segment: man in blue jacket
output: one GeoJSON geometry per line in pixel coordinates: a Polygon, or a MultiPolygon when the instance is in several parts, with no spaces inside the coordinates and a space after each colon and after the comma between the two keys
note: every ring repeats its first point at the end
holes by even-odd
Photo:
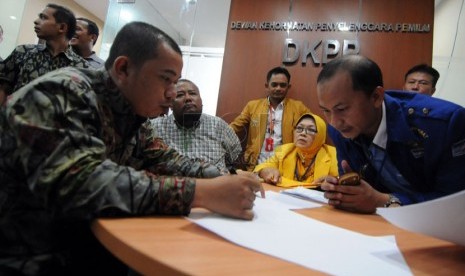
{"type": "Polygon", "coordinates": [[[339,186],[336,178],[328,176],[321,186],[329,200],[329,204],[339,208],[357,212],[370,213],[375,211],[377,207],[392,207],[422,202],[457,192],[465,189],[465,109],[453,103],[419,94],[384,90],[381,70],[375,62],[363,56],[350,55],[336,59],[326,64],[318,76],[317,91],[320,106],[330,126],[329,134],[337,149],[340,174],[351,171],[359,172],[362,178],[358,186],[339,186]]]}

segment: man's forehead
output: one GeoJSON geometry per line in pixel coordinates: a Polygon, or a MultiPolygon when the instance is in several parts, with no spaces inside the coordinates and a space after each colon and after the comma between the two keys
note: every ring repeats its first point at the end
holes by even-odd
{"type": "Polygon", "coordinates": [[[82,20],[78,20],[76,21],[77,25],[82,25],[82,27],[87,28],[88,28],[88,23],[86,21],[82,20]]]}
{"type": "Polygon", "coordinates": [[[407,78],[416,79],[420,79],[425,78],[432,79],[433,77],[429,74],[425,72],[413,72],[407,76],[407,78]]]}
{"type": "Polygon", "coordinates": [[[286,75],[282,73],[274,73],[276,74],[272,74],[269,81],[272,82],[276,82],[276,80],[281,80],[286,81],[288,80],[286,75]]]}
{"type": "Polygon", "coordinates": [[[53,16],[56,10],[54,9],[56,8],[49,7],[45,7],[40,14],[46,15],[53,16]]]}

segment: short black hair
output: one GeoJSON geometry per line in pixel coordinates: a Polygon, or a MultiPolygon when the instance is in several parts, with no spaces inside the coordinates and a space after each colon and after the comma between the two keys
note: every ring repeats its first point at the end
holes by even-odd
{"type": "Polygon", "coordinates": [[[87,27],[87,33],[93,35],[91,34],[96,35],[96,39],[97,38],[93,43],[94,46],[98,38],[99,34],[99,29],[96,23],[93,21],[89,19],[81,17],[77,18],[76,18],[76,21],[82,21],[86,22],[88,26],[87,27]]]}
{"type": "Polygon", "coordinates": [[[63,23],[67,25],[67,31],[66,36],[69,41],[75,34],[76,30],[76,20],[75,16],[73,12],[67,8],[56,4],[50,3],[45,6],[47,7],[55,9],[55,13],[53,15],[57,23],[63,23]]]}
{"type": "Polygon", "coordinates": [[[431,76],[432,78],[432,84],[433,88],[435,88],[438,80],[440,77],[440,75],[438,71],[434,68],[424,63],[416,65],[409,69],[405,75],[404,80],[407,80],[408,75],[417,72],[425,73],[431,76]]]}
{"type": "Polygon", "coordinates": [[[288,81],[289,84],[290,82],[291,77],[289,72],[286,68],[282,67],[274,67],[276,68],[272,68],[267,74],[267,82],[269,82],[272,76],[278,74],[283,74],[287,77],[288,81]]]}
{"type": "Polygon", "coordinates": [[[353,89],[355,91],[361,90],[368,96],[370,96],[378,86],[383,86],[383,82],[382,73],[378,65],[370,59],[366,57],[358,55],[347,55],[332,60],[326,64],[318,75],[317,82],[319,84],[331,78],[339,72],[344,71],[348,72],[351,77],[353,89]]]}
{"type": "Polygon", "coordinates": [[[110,49],[109,57],[107,59],[105,63],[105,68],[109,70],[118,56],[128,56],[136,66],[140,66],[148,60],[153,59],[158,57],[158,51],[159,45],[163,42],[167,43],[171,48],[182,56],[182,52],[176,42],[164,32],[154,26],[144,22],[135,21],[125,24],[117,34],[110,49]]]}

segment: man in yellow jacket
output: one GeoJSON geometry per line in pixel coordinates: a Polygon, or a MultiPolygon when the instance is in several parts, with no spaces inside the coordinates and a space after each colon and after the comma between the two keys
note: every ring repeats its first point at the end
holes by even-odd
{"type": "Polygon", "coordinates": [[[275,147],[284,143],[293,143],[293,127],[302,115],[311,111],[303,102],[288,98],[286,98],[287,93],[291,86],[290,81],[290,74],[287,69],[280,67],[275,67],[268,72],[265,87],[268,94],[266,98],[249,101],[242,111],[240,115],[236,117],[230,125],[239,137],[246,137],[247,141],[243,159],[245,169],[252,171],[255,165],[266,160],[273,155],[275,147]]]}

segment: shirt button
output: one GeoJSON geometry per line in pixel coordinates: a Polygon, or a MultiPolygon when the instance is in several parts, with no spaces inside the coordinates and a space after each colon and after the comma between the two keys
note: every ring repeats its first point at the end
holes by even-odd
{"type": "Polygon", "coordinates": [[[408,110],[408,114],[411,115],[413,114],[415,110],[413,109],[415,108],[409,108],[408,110]]]}
{"type": "Polygon", "coordinates": [[[427,108],[423,108],[422,111],[424,115],[428,115],[429,113],[429,109],[427,108]]]}

